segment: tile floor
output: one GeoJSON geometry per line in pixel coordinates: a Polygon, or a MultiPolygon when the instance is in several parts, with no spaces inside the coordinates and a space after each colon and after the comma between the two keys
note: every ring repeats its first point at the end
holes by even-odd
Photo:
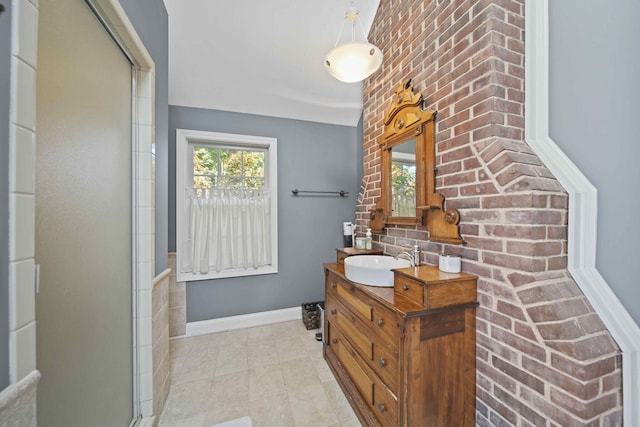
{"type": "Polygon", "coordinates": [[[360,427],[359,422],[322,356],[322,344],[314,339],[317,330],[306,330],[302,322],[298,320],[239,330],[174,340],[171,341],[172,383],[169,395],[158,427],[204,427],[249,415],[255,427],[360,427]]]}

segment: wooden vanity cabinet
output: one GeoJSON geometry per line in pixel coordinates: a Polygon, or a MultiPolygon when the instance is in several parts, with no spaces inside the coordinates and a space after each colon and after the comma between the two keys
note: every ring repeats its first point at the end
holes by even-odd
{"type": "Polygon", "coordinates": [[[326,280],[324,356],[358,417],[364,426],[471,427],[475,425],[475,333],[476,279],[473,275],[442,273],[434,265],[395,270],[394,288],[371,287],[349,281],[344,275],[344,266],[339,263],[324,264],[326,280]]]}

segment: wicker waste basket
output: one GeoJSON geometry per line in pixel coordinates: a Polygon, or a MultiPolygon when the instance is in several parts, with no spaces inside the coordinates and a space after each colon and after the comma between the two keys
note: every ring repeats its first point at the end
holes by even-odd
{"type": "Polygon", "coordinates": [[[324,300],[319,302],[311,302],[302,304],[302,319],[306,329],[308,330],[320,328],[321,318],[321,312],[318,304],[324,303],[324,300]]]}

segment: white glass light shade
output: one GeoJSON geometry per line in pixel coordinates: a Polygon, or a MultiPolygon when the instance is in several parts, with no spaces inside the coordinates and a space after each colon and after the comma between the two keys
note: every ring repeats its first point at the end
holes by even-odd
{"type": "Polygon", "coordinates": [[[379,48],[370,43],[364,42],[349,42],[336,47],[329,52],[325,58],[325,69],[335,78],[341,81],[349,83],[360,81],[374,73],[381,66],[383,55],[379,48]]]}

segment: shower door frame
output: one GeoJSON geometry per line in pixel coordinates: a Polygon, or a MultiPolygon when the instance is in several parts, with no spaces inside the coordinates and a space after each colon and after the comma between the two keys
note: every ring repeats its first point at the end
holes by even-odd
{"type": "MultiPolygon", "coordinates": [[[[155,142],[155,64],[118,0],[85,0],[132,64],[132,198],[132,266],[133,382],[133,419],[130,425],[152,425],[153,409],[151,292],[155,267],[154,240],[153,173],[152,147],[155,142]]],[[[10,348],[9,367],[11,384],[15,384],[37,369],[35,364],[36,356],[35,335],[32,340],[12,338],[13,344],[10,348]]],[[[19,84],[18,79],[12,76],[10,87],[20,111],[11,111],[13,124],[15,117],[36,117],[36,99],[33,88],[26,84],[19,84]]],[[[17,225],[14,212],[10,221],[9,228],[15,239],[25,246],[32,245],[35,228],[35,212],[20,212],[22,221],[17,225]]],[[[16,4],[26,10],[32,7],[36,14],[26,13],[18,15],[18,6],[11,11],[13,19],[22,25],[37,22],[37,1],[19,0],[16,4]]],[[[37,24],[33,24],[35,28],[31,35],[16,30],[12,35],[12,46],[28,45],[33,37],[37,40],[37,24]]],[[[36,161],[34,152],[30,158],[10,156],[9,163],[10,171],[36,161]]],[[[21,295],[24,300],[10,302],[10,310],[17,311],[21,305],[34,304],[36,292],[21,295]]],[[[20,261],[36,262],[32,254],[20,261]]],[[[37,65],[33,63],[32,69],[37,74],[37,65]]],[[[35,129],[26,128],[37,137],[35,129]]],[[[10,334],[17,335],[16,331],[10,330],[10,334]]],[[[16,54],[12,47],[12,55],[16,54]]]]}
{"type": "Polygon", "coordinates": [[[155,109],[155,65],[152,59],[120,4],[115,0],[85,0],[132,64],[132,197],[132,262],[133,378],[133,416],[132,425],[136,425],[142,420],[158,414],[153,414],[152,341],[152,319],[150,311],[155,258],[153,247],[155,230],[153,228],[153,173],[152,147],[154,143],[155,109]]]}

